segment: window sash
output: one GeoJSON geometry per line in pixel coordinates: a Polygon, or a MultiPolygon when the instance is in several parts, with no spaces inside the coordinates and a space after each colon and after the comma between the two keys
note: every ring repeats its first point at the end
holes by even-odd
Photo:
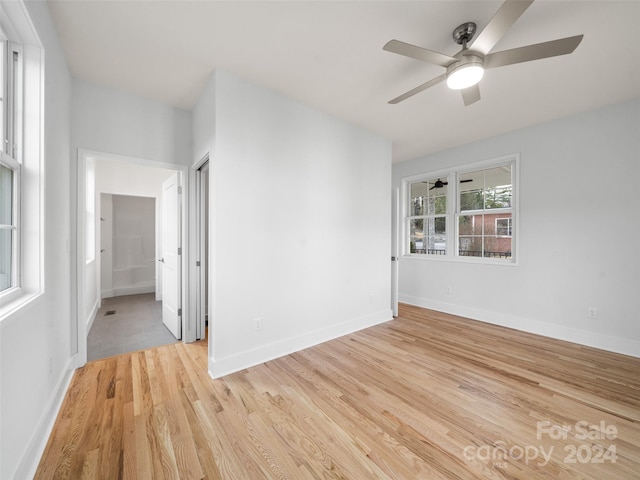
{"type": "Polygon", "coordinates": [[[451,244],[448,233],[450,228],[449,214],[451,210],[450,201],[451,191],[448,187],[448,183],[452,180],[446,175],[425,175],[406,182],[407,194],[405,206],[407,213],[404,230],[408,233],[405,237],[405,251],[410,254],[422,256],[436,255],[440,256],[446,255],[451,244]],[[437,182],[445,182],[438,187],[434,187],[437,182]]]}
{"type": "Polygon", "coordinates": [[[2,110],[0,130],[1,137],[0,156],[0,188],[0,276],[0,295],[5,295],[12,291],[20,286],[19,274],[20,270],[20,222],[21,176],[23,93],[22,51],[19,45],[4,39],[4,35],[1,35],[1,72],[0,76],[2,101],[2,110]]]}

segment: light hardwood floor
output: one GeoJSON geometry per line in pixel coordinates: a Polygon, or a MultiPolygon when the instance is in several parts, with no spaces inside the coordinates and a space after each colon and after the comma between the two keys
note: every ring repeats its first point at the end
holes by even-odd
{"type": "Polygon", "coordinates": [[[92,362],[76,372],[35,478],[236,479],[485,479],[638,479],[640,470],[640,359],[614,354],[404,305],[398,319],[212,381],[206,371],[207,342],[171,345],[92,362]]]}

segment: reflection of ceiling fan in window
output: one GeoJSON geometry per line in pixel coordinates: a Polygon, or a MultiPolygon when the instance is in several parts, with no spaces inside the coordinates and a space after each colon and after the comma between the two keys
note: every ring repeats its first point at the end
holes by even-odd
{"type": "MultiPolygon", "coordinates": [[[[433,185],[429,190],[437,189],[438,188],[442,188],[446,185],[448,185],[448,182],[437,179],[435,183],[431,184],[430,182],[422,182],[428,184],[433,185]]],[[[460,180],[459,184],[460,183],[466,183],[471,182],[474,180],[472,179],[467,179],[463,180],[460,180]]]]}

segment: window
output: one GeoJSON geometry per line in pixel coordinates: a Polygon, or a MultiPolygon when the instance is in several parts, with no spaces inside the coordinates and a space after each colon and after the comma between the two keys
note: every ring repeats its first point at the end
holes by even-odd
{"type": "Polygon", "coordinates": [[[44,68],[43,50],[24,2],[0,2],[0,102],[2,109],[0,116],[0,321],[5,319],[44,291],[44,160],[43,156],[44,68]]]}
{"type": "Polygon", "coordinates": [[[509,218],[496,218],[496,223],[495,227],[496,231],[496,235],[501,236],[512,236],[512,230],[511,226],[512,224],[510,216],[509,218]]]}
{"type": "Polygon", "coordinates": [[[430,178],[409,183],[408,227],[409,235],[409,251],[413,254],[440,255],[447,255],[447,205],[448,181],[437,178],[430,178]]]}
{"type": "Polygon", "coordinates": [[[504,236],[504,229],[498,231],[498,225],[507,223],[510,229],[512,218],[512,164],[507,164],[490,168],[459,174],[458,243],[458,255],[463,256],[506,259],[512,258],[512,236],[504,236]]]}
{"type": "Polygon", "coordinates": [[[2,112],[0,123],[2,146],[0,154],[0,293],[18,285],[19,258],[19,243],[18,234],[20,187],[21,150],[22,98],[22,60],[21,51],[18,46],[8,41],[2,32],[1,37],[0,60],[0,79],[2,84],[1,95],[2,112]]]}
{"type": "Polygon", "coordinates": [[[457,260],[515,263],[515,179],[517,156],[513,156],[447,171],[439,172],[435,175],[426,174],[405,179],[404,186],[406,194],[405,237],[405,254],[417,257],[457,260]]]}

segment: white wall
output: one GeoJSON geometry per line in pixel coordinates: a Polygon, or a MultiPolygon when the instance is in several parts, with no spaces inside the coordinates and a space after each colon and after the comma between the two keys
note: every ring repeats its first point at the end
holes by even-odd
{"type": "Polygon", "coordinates": [[[400,260],[400,301],[640,357],[640,252],[637,247],[640,234],[638,186],[640,182],[640,101],[636,100],[573,117],[522,130],[396,165],[393,170],[394,185],[399,187],[402,177],[519,152],[521,156],[520,171],[519,266],[498,266],[406,258],[400,260]],[[598,319],[585,318],[589,306],[598,308],[598,319]],[[452,286],[453,294],[446,294],[447,285],[452,286]]]}
{"type": "Polygon", "coordinates": [[[22,479],[31,477],[48,436],[48,429],[57,412],[57,406],[65,392],[71,372],[72,345],[70,339],[71,324],[70,297],[70,198],[74,194],[70,182],[70,118],[71,78],[45,2],[28,2],[27,7],[45,51],[44,187],[44,294],[2,322],[0,340],[0,479],[22,479]]]}
{"type": "Polygon", "coordinates": [[[210,162],[212,233],[211,238],[210,373],[219,376],[392,318],[390,307],[390,203],[391,145],[388,141],[272,92],[252,85],[223,72],[216,72],[194,115],[194,140],[196,160],[200,157],[199,146],[216,139],[210,162]],[[262,330],[254,330],[255,318],[261,318],[262,330]],[[207,131],[200,122],[215,127],[215,132],[207,131]],[[212,109],[216,112],[214,117],[203,114],[212,109]]]}
{"type": "Polygon", "coordinates": [[[112,232],[113,260],[112,266],[113,276],[113,295],[123,295],[151,292],[155,292],[155,274],[156,256],[155,233],[156,207],[154,198],[137,196],[112,195],[113,228],[112,232]]]}
{"type": "Polygon", "coordinates": [[[73,78],[72,119],[72,147],[156,161],[170,164],[189,165],[191,158],[191,113],[186,111],[144,98],[89,83],[73,78]]]}

